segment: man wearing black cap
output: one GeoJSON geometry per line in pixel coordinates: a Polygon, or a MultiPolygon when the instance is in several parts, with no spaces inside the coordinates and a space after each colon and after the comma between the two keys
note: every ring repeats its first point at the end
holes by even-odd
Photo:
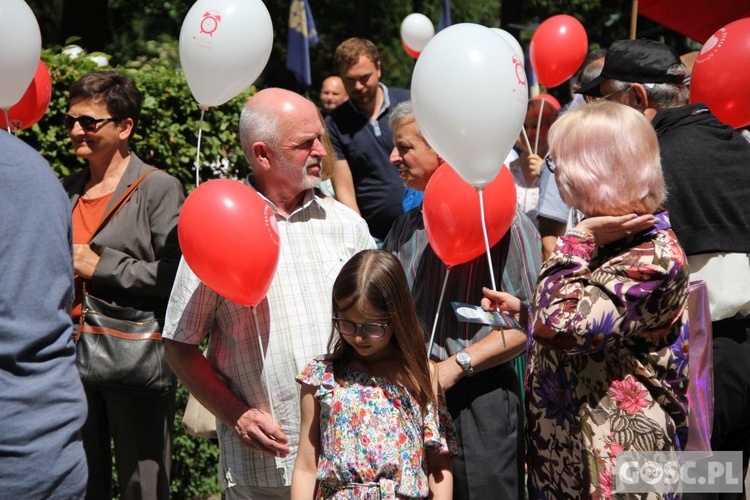
{"type": "MultiPolygon", "coordinates": [[[[688,104],[689,92],[684,82],[687,68],[667,45],[647,40],[625,40],[614,42],[607,53],[601,75],[577,92],[622,103],[641,111],[651,121],[658,134],[664,174],[669,194],[666,202],[673,228],[688,257],[692,280],[705,280],[710,303],[714,343],[714,418],[711,442],[713,450],[741,450],[743,454],[743,478],[747,471],[750,452],[750,285],[750,145],[729,126],[720,122],[703,103],[688,104]]],[[[743,494],[724,494],[721,498],[745,498],[743,494]]]]}

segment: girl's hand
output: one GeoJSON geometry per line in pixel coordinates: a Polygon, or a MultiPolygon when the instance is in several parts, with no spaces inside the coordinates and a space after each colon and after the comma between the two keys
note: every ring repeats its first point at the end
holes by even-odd
{"type": "Polygon", "coordinates": [[[534,177],[538,178],[540,175],[544,160],[543,158],[536,154],[530,154],[527,159],[530,171],[534,177]]]}
{"type": "Polygon", "coordinates": [[[497,291],[492,290],[484,286],[482,290],[485,296],[481,302],[481,306],[486,310],[497,310],[506,311],[513,314],[519,313],[521,309],[521,300],[505,292],[497,291]]]}
{"type": "Polygon", "coordinates": [[[651,214],[637,216],[635,213],[621,216],[598,216],[587,218],[580,222],[575,229],[591,233],[595,238],[598,245],[602,245],[616,241],[634,233],[638,233],[652,228],[656,223],[656,218],[651,214]]]}

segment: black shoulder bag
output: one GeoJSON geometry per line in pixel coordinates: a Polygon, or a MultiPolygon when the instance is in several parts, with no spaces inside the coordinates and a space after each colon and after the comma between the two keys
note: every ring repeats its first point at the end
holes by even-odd
{"type": "MultiPolygon", "coordinates": [[[[141,392],[167,392],[174,383],[174,378],[164,358],[164,348],[161,333],[162,322],[153,312],[115,305],[90,295],[83,284],[82,310],[76,340],[76,362],[83,384],[114,390],[141,392]]],[[[102,219],[92,238],[116,215],[132,196],[140,183],[156,169],[151,169],[140,176],[112,206],[102,219]]]]}

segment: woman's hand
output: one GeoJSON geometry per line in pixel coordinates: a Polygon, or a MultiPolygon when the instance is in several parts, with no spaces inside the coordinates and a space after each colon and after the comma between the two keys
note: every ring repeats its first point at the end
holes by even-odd
{"type": "Polygon", "coordinates": [[[506,311],[512,314],[518,314],[521,310],[521,301],[516,297],[505,292],[492,290],[484,286],[482,290],[485,296],[481,302],[481,306],[486,310],[495,310],[506,311]]]}
{"type": "Polygon", "coordinates": [[[74,273],[82,279],[91,280],[93,276],[96,267],[101,257],[93,251],[88,244],[73,244],[73,261],[74,273]]]}
{"type": "Polygon", "coordinates": [[[577,230],[581,230],[591,234],[595,237],[597,244],[602,245],[616,241],[634,233],[638,233],[652,228],[656,223],[656,219],[652,214],[648,214],[639,216],[635,214],[629,214],[621,216],[601,216],[589,217],[580,222],[576,227],[577,230]]]}

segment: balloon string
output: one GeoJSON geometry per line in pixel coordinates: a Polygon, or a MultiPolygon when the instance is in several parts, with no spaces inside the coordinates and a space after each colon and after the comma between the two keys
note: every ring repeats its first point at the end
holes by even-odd
{"type": "Polygon", "coordinates": [[[256,306],[251,306],[251,309],[258,340],[258,345],[261,363],[261,368],[263,372],[266,386],[266,391],[269,403],[270,412],[275,423],[277,421],[272,396],[270,390],[270,385],[268,375],[268,370],[271,368],[266,366],[261,335],[261,333],[257,316],[256,306]]]}
{"type": "Polygon", "coordinates": [[[1,108],[3,109],[4,114],[8,133],[11,133],[11,126],[9,116],[9,108],[5,107],[1,108]]]}
{"type": "Polygon", "coordinates": [[[198,187],[200,180],[200,154],[202,134],[202,126],[204,119],[204,115],[207,108],[200,106],[201,112],[199,126],[195,166],[196,164],[196,187],[198,187]]]}
{"type": "Polygon", "coordinates": [[[538,154],[538,146],[540,134],[540,130],[544,107],[546,99],[540,99],[541,103],[538,117],[537,122],[536,134],[535,138],[534,155],[538,154]]]}
{"type": "Polygon", "coordinates": [[[531,154],[533,151],[531,147],[529,139],[524,126],[523,125],[521,130],[527,149],[527,151],[531,154]]]}
{"type": "Polygon", "coordinates": [[[431,353],[434,342],[435,335],[444,296],[446,289],[447,284],[451,269],[451,266],[446,266],[446,272],[439,299],[437,310],[434,321],[430,339],[428,346],[428,360],[430,357],[431,353]]]}
{"type": "Polygon", "coordinates": [[[483,197],[483,188],[477,188],[479,196],[480,210],[483,234],[488,262],[491,280],[492,288],[493,290],[497,290],[496,285],[493,266],[492,261],[486,224],[483,197]]]}
{"type": "MultiPolygon", "coordinates": [[[[492,261],[486,225],[483,197],[483,188],[477,188],[479,196],[480,207],[480,211],[482,222],[483,235],[484,239],[488,262],[490,274],[492,289],[496,291],[497,289],[494,273],[494,269],[492,261]]],[[[501,334],[504,348],[507,347],[504,332],[501,328],[501,334]]]]}

